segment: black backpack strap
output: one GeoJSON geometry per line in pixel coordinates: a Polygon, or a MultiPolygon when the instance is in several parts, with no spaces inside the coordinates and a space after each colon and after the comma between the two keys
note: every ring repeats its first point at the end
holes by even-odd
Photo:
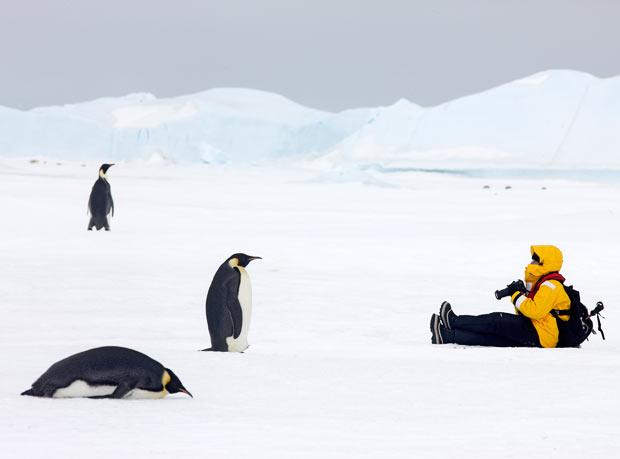
{"type": "Polygon", "coordinates": [[[600,314],[596,314],[597,318],[598,329],[601,334],[602,339],[605,340],[605,336],[601,326],[600,314]]]}
{"type": "Polygon", "coordinates": [[[561,310],[553,309],[549,312],[555,317],[558,318],[558,316],[570,316],[571,314],[570,309],[561,310]]]}
{"type": "Polygon", "coordinates": [[[596,307],[594,308],[590,314],[590,317],[594,315],[596,315],[597,319],[597,323],[598,329],[601,334],[602,339],[605,340],[605,336],[603,331],[602,329],[601,322],[600,318],[602,317],[605,318],[600,313],[604,308],[604,304],[600,301],[596,303],[596,307]]]}
{"type": "Polygon", "coordinates": [[[566,286],[562,280],[556,279],[552,279],[559,281],[562,286],[568,297],[570,301],[569,309],[562,310],[556,309],[552,309],[550,312],[551,315],[557,319],[559,319],[559,316],[569,316],[571,315],[573,299],[571,294],[568,290],[573,291],[572,286],[566,286]]]}

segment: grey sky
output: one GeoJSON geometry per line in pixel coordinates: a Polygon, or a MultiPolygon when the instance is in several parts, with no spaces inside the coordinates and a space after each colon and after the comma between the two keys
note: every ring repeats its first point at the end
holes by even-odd
{"type": "Polygon", "coordinates": [[[19,108],[77,102],[104,96],[119,96],[143,90],[164,98],[224,86],[250,87],[280,93],[302,104],[329,110],[390,104],[402,96],[422,105],[432,105],[548,68],[568,68],[587,71],[601,77],[620,75],[620,1],[608,0],[379,0],[65,0],[0,0],[0,104],[19,108]]]}

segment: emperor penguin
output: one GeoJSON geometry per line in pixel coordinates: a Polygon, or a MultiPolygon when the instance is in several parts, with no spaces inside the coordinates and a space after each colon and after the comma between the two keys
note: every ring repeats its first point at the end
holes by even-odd
{"type": "Polygon", "coordinates": [[[250,324],[252,304],[252,298],[250,278],[245,268],[253,260],[262,258],[255,256],[251,256],[241,253],[236,253],[228,258],[217,270],[209,288],[206,300],[206,313],[211,342],[211,347],[203,351],[238,352],[243,352],[249,347],[247,338],[250,324]]]}
{"type": "Polygon", "coordinates": [[[74,398],[79,397],[125,399],[163,398],[168,394],[182,392],[192,397],[191,393],[186,389],[174,372],[143,353],[124,347],[107,346],[91,349],[68,357],[55,363],[33,383],[31,388],[25,391],[20,395],[54,398],[74,398]]]}
{"type": "Polygon", "coordinates": [[[92,188],[89,199],[88,207],[91,217],[88,226],[90,232],[94,226],[98,231],[102,228],[109,232],[108,214],[114,215],[114,204],[111,193],[111,188],[106,175],[109,168],[115,164],[101,164],[99,171],[99,176],[92,188]]]}

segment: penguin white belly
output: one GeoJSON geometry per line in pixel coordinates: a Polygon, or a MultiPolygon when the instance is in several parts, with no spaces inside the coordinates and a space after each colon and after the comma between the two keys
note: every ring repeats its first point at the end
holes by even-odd
{"type": "Polygon", "coordinates": [[[56,390],[53,395],[53,398],[72,398],[85,397],[104,396],[112,394],[117,387],[113,385],[91,385],[82,380],[77,380],[67,386],[56,390]]]}
{"type": "Polygon", "coordinates": [[[244,352],[248,347],[248,342],[247,338],[250,324],[252,308],[252,295],[250,278],[246,270],[242,266],[237,266],[236,269],[238,269],[240,273],[240,282],[238,294],[238,298],[242,311],[242,328],[239,336],[236,340],[231,336],[226,339],[229,352],[244,352]]]}
{"type": "MultiPolygon", "coordinates": [[[[84,398],[111,395],[115,390],[117,386],[111,385],[91,385],[82,380],[76,380],[68,386],[63,388],[58,389],[53,393],[53,398],[84,398]]],[[[140,389],[133,389],[126,394],[122,399],[159,399],[165,397],[168,393],[164,390],[157,392],[140,389]]]]}

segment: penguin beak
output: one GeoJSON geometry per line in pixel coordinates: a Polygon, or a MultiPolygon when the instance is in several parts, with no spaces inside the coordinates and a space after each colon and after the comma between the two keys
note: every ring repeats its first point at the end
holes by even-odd
{"type": "Polygon", "coordinates": [[[193,395],[188,391],[184,388],[180,388],[182,389],[179,389],[179,391],[188,395],[192,398],[193,398],[193,395]]]}
{"type": "Polygon", "coordinates": [[[250,256],[249,258],[249,262],[250,261],[258,259],[262,259],[262,257],[256,256],[250,256]]]}

